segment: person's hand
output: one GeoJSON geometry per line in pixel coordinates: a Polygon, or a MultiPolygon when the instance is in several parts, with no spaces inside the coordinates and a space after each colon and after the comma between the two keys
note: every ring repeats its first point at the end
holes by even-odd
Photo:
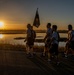
{"type": "Polygon", "coordinates": [[[63,41],[68,42],[69,40],[67,38],[63,41]]]}

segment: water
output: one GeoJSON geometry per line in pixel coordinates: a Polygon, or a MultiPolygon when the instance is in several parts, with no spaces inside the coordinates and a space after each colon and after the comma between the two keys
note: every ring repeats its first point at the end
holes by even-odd
{"type": "MultiPolygon", "coordinates": [[[[26,37],[26,34],[0,34],[0,43],[15,44],[25,45],[26,42],[24,42],[25,39],[16,40],[13,38],[20,37],[26,37]]],[[[42,39],[44,38],[45,34],[46,33],[37,33],[37,38],[42,39]]],[[[65,46],[66,43],[65,42],[61,42],[60,41],[59,46],[65,46]]],[[[39,46],[44,45],[44,43],[40,43],[36,42],[35,44],[39,46]]],[[[65,34],[61,33],[60,36],[63,37],[67,37],[67,34],[65,34]]]]}

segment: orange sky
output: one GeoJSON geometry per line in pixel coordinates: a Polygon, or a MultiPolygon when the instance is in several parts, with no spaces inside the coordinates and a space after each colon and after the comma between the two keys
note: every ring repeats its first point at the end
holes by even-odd
{"type": "Polygon", "coordinates": [[[35,15],[37,7],[39,8],[40,22],[41,24],[39,28],[34,27],[34,29],[40,29],[38,30],[42,29],[42,30],[46,29],[46,25],[49,21],[52,25],[55,24],[57,25],[59,30],[62,29],[60,30],[65,30],[67,29],[67,25],[70,24],[74,25],[74,0],[41,0],[43,1],[39,0],[0,0],[0,21],[3,21],[4,23],[4,28],[0,28],[1,29],[10,29],[8,30],[12,29],[16,30],[14,29],[26,29],[26,26],[28,23],[33,24],[33,22],[35,15]]]}
{"type": "MultiPolygon", "coordinates": [[[[1,27],[0,29],[4,29],[13,30],[17,30],[15,29],[19,30],[24,29],[28,29],[26,27],[27,23],[22,22],[24,23],[20,23],[12,22],[14,23],[10,22],[6,22],[2,21],[4,22],[4,27],[1,27]]],[[[63,24],[55,23],[51,23],[52,25],[56,24],[58,26],[58,30],[66,30],[67,28],[67,24],[63,26],[63,24]]],[[[39,30],[37,29],[41,30],[39,29],[44,30],[46,30],[46,24],[48,23],[43,23],[45,24],[41,24],[39,27],[39,28],[34,27],[35,30],[39,30]]],[[[31,24],[32,26],[32,23],[31,24]]]]}

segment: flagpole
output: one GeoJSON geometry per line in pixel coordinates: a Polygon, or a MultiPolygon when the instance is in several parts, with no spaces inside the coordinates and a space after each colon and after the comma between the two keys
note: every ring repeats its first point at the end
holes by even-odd
{"type": "Polygon", "coordinates": [[[37,10],[38,12],[38,7],[37,10]]]}

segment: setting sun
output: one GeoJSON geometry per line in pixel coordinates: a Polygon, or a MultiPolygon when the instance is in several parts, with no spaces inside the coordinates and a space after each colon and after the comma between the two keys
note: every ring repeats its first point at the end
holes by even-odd
{"type": "Polygon", "coordinates": [[[3,28],[4,24],[4,22],[0,22],[0,28],[3,28]]]}

